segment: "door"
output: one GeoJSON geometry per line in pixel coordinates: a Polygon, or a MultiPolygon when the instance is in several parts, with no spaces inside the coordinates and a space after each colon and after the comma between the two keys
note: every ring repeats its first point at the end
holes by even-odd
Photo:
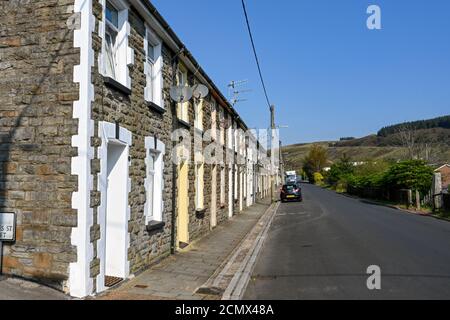
{"type": "Polygon", "coordinates": [[[217,166],[213,165],[212,169],[212,173],[211,184],[212,184],[211,189],[211,226],[212,228],[216,227],[217,223],[217,166]]]}
{"type": "Polygon", "coordinates": [[[244,192],[243,183],[243,175],[242,168],[240,168],[239,171],[239,211],[242,211],[243,209],[243,196],[244,192]]]}
{"type": "Polygon", "coordinates": [[[105,227],[105,278],[109,277],[122,279],[126,277],[126,267],[127,257],[126,238],[128,230],[127,219],[127,209],[128,157],[127,147],[124,144],[108,143],[107,150],[107,185],[105,227]]]}
{"type": "Polygon", "coordinates": [[[183,248],[185,246],[189,243],[189,215],[188,208],[189,204],[188,191],[188,166],[187,162],[184,162],[178,166],[178,184],[177,182],[178,190],[178,235],[179,247],[183,248]]]}
{"type": "Polygon", "coordinates": [[[228,171],[228,201],[229,217],[231,218],[233,215],[233,171],[231,166],[228,171]]]}

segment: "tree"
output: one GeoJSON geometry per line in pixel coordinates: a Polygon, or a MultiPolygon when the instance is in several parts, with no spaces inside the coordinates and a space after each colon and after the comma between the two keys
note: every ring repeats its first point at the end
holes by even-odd
{"type": "Polygon", "coordinates": [[[327,150],[323,147],[319,145],[315,144],[310,148],[308,153],[303,160],[303,169],[306,174],[311,181],[315,180],[313,176],[315,172],[321,172],[326,165],[328,161],[327,150]]]}
{"type": "Polygon", "coordinates": [[[327,177],[328,183],[332,185],[336,185],[340,180],[354,173],[355,168],[349,157],[344,153],[340,160],[331,166],[330,170],[327,177]]]}
{"type": "Polygon", "coordinates": [[[385,175],[383,181],[386,186],[397,189],[409,189],[416,190],[423,194],[427,193],[431,187],[433,175],[433,169],[427,165],[425,161],[419,160],[408,160],[397,163],[391,166],[385,175]]]}
{"type": "Polygon", "coordinates": [[[416,151],[417,145],[417,130],[414,126],[409,123],[407,123],[397,127],[396,131],[397,135],[400,145],[406,148],[408,152],[408,159],[417,159],[416,151]]]}

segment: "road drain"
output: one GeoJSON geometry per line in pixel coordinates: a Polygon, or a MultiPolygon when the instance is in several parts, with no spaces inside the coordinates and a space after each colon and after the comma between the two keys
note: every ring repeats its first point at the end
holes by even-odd
{"type": "Polygon", "coordinates": [[[146,285],[135,285],[135,288],[144,289],[148,288],[148,286],[146,285]]]}

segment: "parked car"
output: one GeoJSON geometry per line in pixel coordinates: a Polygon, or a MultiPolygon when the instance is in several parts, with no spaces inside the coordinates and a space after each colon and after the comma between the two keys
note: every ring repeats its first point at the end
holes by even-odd
{"type": "Polygon", "coordinates": [[[303,200],[302,195],[301,188],[296,184],[284,184],[280,191],[280,198],[282,202],[289,201],[297,201],[301,202],[303,200]]]}

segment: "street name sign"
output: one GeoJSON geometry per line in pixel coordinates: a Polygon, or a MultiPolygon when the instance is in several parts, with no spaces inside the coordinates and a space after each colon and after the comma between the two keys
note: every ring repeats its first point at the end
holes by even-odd
{"type": "Polygon", "coordinates": [[[16,222],[15,215],[14,213],[0,213],[0,242],[14,242],[15,240],[15,227],[16,222]]]}

